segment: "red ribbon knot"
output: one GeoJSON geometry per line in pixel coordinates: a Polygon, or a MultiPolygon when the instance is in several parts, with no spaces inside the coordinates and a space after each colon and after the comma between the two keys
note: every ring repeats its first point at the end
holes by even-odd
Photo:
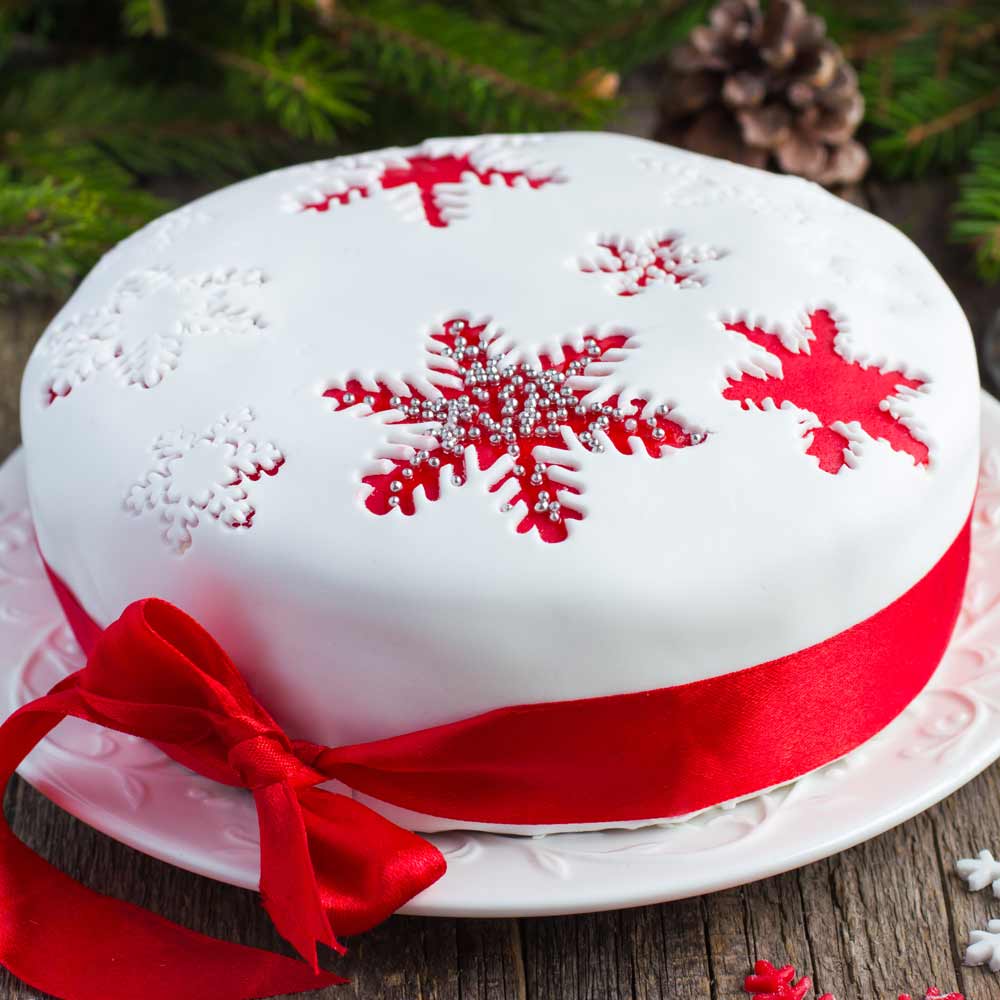
{"type": "MultiPolygon", "coordinates": [[[[297,755],[295,743],[291,743],[280,733],[264,733],[244,739],[229,747],[227,761],[237,775],[239,785],[253,791],[282,782],[289,784],[293,788],[303,788],[318,785],[327,780],[326,776],[311,767],[297,755]]],[[[311,748],[311,744],[302,744],[308,753],[311,748]]]]}

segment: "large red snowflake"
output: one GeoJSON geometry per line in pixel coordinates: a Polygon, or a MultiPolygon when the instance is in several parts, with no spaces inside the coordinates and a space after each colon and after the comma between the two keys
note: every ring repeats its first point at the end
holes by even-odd
{"type": "Polygon", "coordinates": [[[572,499],[581,491],[563,476],[577,469],[568,455],[551,462],[537,457],[536,450],[568,452],[567,434],[592,452],[603,452],[608,444],[627,456],[644,449],[649,458],[660,458],[665,447],[678,448],[699,444],[706,435],[684,429],[663,405],[652,408],[648,399],[611,396],[603,403],[583,403],[593,384],[629,347],[629,335],[620,332],[563,345],[561,360],[542,353],[538,365],[509,363],[497,346],[498,335],[484,323],[474,325],[462,318],[453,318],[432,334],[428,344],[427,372],[439,395],[425,394],[404,379],[405,393],[379,381],[367,386],[355,378],[324,392],[338,411],[364,405],[370,413],[387,413],[389,425],[417,425],[425,447],[411,447],[408,457],[390,457],[391,469],[363,477],[369,489],[364,506],[380,516],[397,509],[407,516],[416,513],[415,494],[420,488],[429,502],[440,499],[443,474],[459,487],[467,480],[467,451],[473,449],[479,468],[487,471],[505,459],[503,471],[489,489],[511,491],[500,510],[522,512],[517,528],[521,534],[535,530],[545,542],[561,542],[567,538],[567,521],[584,518],[572,499]],[[579,388],[573,380],[587,372],[587,388],[579,388]],[[602,363],[599,376],[586,370],[595,362],[602,363]]]}
{"type": "Polygon", "coordinates": [[[857,422],[871,437],[884,439],[893,449],[910,455],[916,464],[928,465],[929,448],[913,434],[909,428],[892,414],[888,400],[908,391],[916,391],[926,384],[922,379],[908,377],[899,371],[887,371],[845,358],[838,350],[835,342],[838,331],[836,323],[826,310],[817,310],[809,316],[810,341],[796,353],[787,349],[776,334],[741,322],[725,324],[726,328],[739,333],[781,361],[781,375],[769,378],[764,375],[727,379],[724,397],[741,403],[744,409],[759,407],[769,398],[777,405],[791,404],[814,415],[819,427],[804,427],[804,434],[813,436],[806,452],[816,457],[822,470],[835,475],[846,463],[845,450],[850,447],[850,439],[831,425],[857,422]]]}
{"type": "Polygon", "coordinates": [[[488,165],[478,160],[473,151],[459,155],[455,154],[431,155],[419,154],[406,156],[405,165],[390,163],[380,168],[371,181],[351,183],[334,193],[324,193],[321,198],[302,204],[303,209],[326,213],[332,205],[346,205],[359,197],[367,198],[375,188],[390,190],[412,184],[416,186],[426,221],[433,227],[446,227],[449,223],[448,206],[442,196],[442,185],[457,185],[474,180],[484,185],[500,183],[509,187],[524,186],[535,189],[561,179],[553,173],[541,174],[529,169],[504,169],[488,165]]]}

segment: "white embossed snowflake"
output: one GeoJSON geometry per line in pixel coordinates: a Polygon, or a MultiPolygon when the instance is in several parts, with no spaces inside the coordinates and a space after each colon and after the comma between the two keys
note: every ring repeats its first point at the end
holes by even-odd
{"type": "Polygon", "coordinates": [[[43,386],[43,401],[47,406],[66,396],[100,369],[109,368],[121,384],[148,389],[156,386],[178,366],[186,341],[192,337],[226,334],[240,335],[264,330],[266,323],[254,306],[254,291],[267,281],[260,270],[225,269],[178,277],[168,267],[152,267],[132,271],[116,285],[107,302],[102,307],[70,316],[52,327],[42,344],[49,363],[43,386]]]}
{"type": "Polygon", "coordinates": [[[965,880],[970,891],[977,892],[991,885],[994,896],[1000,899],[1000,862],[995,859],[989,850],[981,850],[975,858],[958,860],[956,865],[959,875],[965,880]]]}
{"type": "Polygon", "coordinates": [[[148,235],[154,247],[159,250],[167,250],[174,244],[178,237],[195,227],[208,224],[211,220],[211,216],[202,209],[188,204],[152,222],[148,228],[148,235]]]}
{"type": "Polygon", "coordinates": [[[262,475],[275,476],[285,461],[282,452],[272,442],[256,442],[249,437],[249,427],[256,415],[248,407],[233,417],[225,416],[199,434],[180,429],[163,434],[153,444],[154,465],[143,478],[131,486],[124,500],[124,508],[135,516],[151,511],[160,517],[164,542],[177,554],[184,554],[192,544],[192,532],[206,515],[230,528],[250,528],[256,511],[249,494],[249,484],[258,481],[262,475]]]}
{"type": "Polygon", "coordinates": [[[971,930],[969,942],[964,958],[964,964],[968,966],[987,964],[992,971],[1000,973],[1000,919],[992,919],[988,921],[986,930],[971,930]]]}

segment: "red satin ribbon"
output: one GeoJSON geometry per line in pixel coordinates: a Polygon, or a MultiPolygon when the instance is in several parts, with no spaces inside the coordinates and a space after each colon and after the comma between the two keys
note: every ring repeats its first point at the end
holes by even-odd
{"type": "MultiPolygon", "coordinates": [[[[354,800],[312,787],[330,777],[377,798],[419,811],[482,823],[527,824],[607,822],[678,815],[788,781],[849,752],[887,725],[922,688],[941,659],[957,617],[969,561],[969,522],[942,558],[909,592],[862,623],[806,650],[725,676],[649,692],[505,708],[443,726],[365,744],[330,749],[288,739],[252,697],[238,672],[212,638],[180,610],[155,599],[136,603],[102,634],[63,585],[53,581],[79,639],[92,649],[87,666],[0,726],[0,758],[6,780],[29,750],[66,714],[153,740],[173,757],[207,777],[253,790],[261,826],[261,889],[277,929],[313,962],[315,940],[335,945],[334,933],[352,933],[379,921],[443,873],[444,859],[427,842],[394,826],[354,800]]],[[[315,987],[338,981],[285,958],[207,938],[81,887],[29,851],[3,825],[0,831],[0,961],[32,984],[58,996],[98,1000],[248,999],[315,987]]]]}
{"type": "Polygon", "coordinates": [[[245,1000],[342,983],[344,979],[317,970],[316,941],[343,951],[334,934],[357,934],[381,921],[445,872],[445,860],[432,845],[346,796],[314,788],[329,777],[313,765],[323,748],[289,739],[252,696],[238,671],[212,637],[179,609],[150,598],[133,604],[97,638],[85,667],[15,713],[0,728],[0,780],[4,786],[27,753],[63,718],[71,716],[152,741],[192,770],[223,783],[250,789],[257,807],[261,847],[261,896],[277,929],[312,966],[260,950],[224,943],[190,931],[129,904],[95,893],[62,874],[16,839],[5,822],[0,823],[0,961],[20,977],[45,992],[74,1000],[245,1000]]]}

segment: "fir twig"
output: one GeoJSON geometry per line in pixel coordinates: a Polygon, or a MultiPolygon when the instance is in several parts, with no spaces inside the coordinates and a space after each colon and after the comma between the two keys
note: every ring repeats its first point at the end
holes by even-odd
{"type": "Polygon", "coordinates": [[[568,97],[521,82],[490,66],[471,62],[433,42],[419,37],[393,25],[377,21],[363,14],[335,14],[335,20],[342,28],[362,30],[371,34],[383,42],[391,42],[436,62],[450,66],[454,71],[478,80],[504,94],[521,98],[536,104],[567,113],[574,113],[576,109],[573,103],[568,97]]]}
{"type": "Polygon", "coordinates": [[[185,43],[223,68],[236,70],[262,88],[267,106],[277,114],[287,130],[297,137],[328,141],[335,136],[335,123],[360,123],[368,118],[356,103],[361,81],[359,74],[339,66],[328,46],[324,46],[315,39],[307,39],[298,49],[287,53],[267,48],[256,58],[240,52],[203,44],[192,38],[184,38],[185,43]]]}
{"type": "Polygon", "coordinates": [[[928,31],[949,14],[949,8],[945,5],[938,9],[912,16],[906,24],[894,31],[860,36],[843,44],[842,49],[846,57],[853,61],[861,61],[892,52],[906,43],[924,37],[928,31]]]}
{"type": "Polygon", "coordinates": [[[579,83],[595,66],[592,61],[573,56],[536,35],[514,29],[498,20],[476,18],[435,3],[410,4],[400,0],[372,0],[349,7],[337,6],[333,15],[331,32],[357,62],[366,66],[381,88],[417,96],[424,108],[461,117],[478,130],[531,128],[598,123],[610,105],[579,83]]]}
{"type": "Polygon", "coordinates": [[[572,51],[577,55],[629,37],[657,19],[675,14],[688,0],[658,0],[658,2],[636,10],[628,16],[616,20],[612,20],[582,37],[572,51]]]}
{"type": "Polygon", "coordinates": [[[907,146],[914,147],[933,137],[949,132],[988,111],[1000,106],[1000,87],[994,90],[957,106],[946,113],[928,121],[912,127],[905,133],[904,140],[907,146]]]}
{"type": "Polygon", "coordinates": [[[959,199],[956,205],[956,216],[951,235],[973,247],[979,272],[988,281],[1000,281],[1000,132],[984,137],[972,150],[970,156],[973,169],[961,178],[959,199]]]}
{"type": "Polygon", "coordinates": [[[65,291],[95,263],[105,249],[151,218],[163,211],[165,203],[141,192],[129,191],[100,192],[87,188],[81,180],[61,183],[48,179],[35,183],[18,182],[0,170],[0,301],[12,294],[65,291]]]}

